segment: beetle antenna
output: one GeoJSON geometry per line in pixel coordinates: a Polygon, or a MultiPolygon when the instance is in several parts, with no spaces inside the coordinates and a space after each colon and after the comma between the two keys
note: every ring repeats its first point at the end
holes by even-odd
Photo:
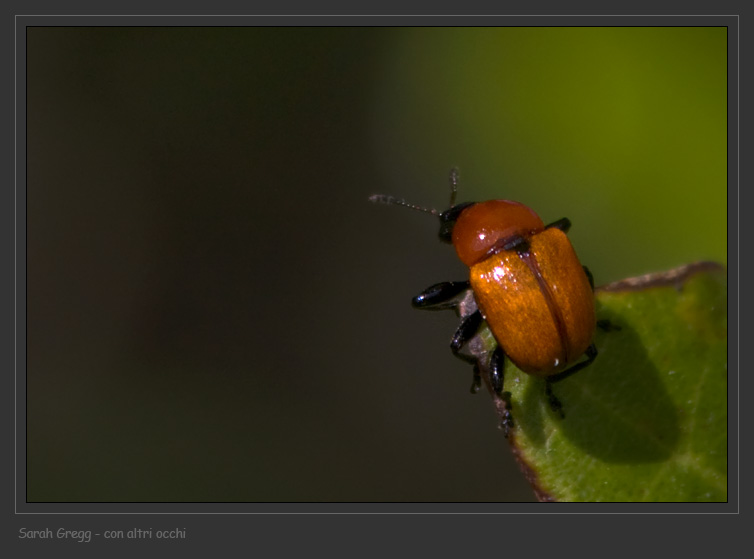
{"type": "Polygon", "coordinates": [[[379,203],[391,205],[396,205],[406,207],[410,209],[427,213],[437,216],[440,213],[435,209],[431,209],[419,206],[409,203],[402,199],[387,195],[376,194],[369,197],[369,201],[375,203],[379,203]]]}
{"type": "Polygon", "coordinates": [[[457,167],[453,167],[450,172],[450,176],[449,176],[451,192],[450,198],[450,202],[449,207],[452,208],[455,204],[456,197],[457,193],[457,188],[459,176],[459,170],[457,167]]]}

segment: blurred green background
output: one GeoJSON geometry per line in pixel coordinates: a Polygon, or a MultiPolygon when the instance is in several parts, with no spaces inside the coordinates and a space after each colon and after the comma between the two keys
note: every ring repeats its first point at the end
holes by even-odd
{"type": "Polygon", "coordinates": [[[572,221],[571,240],[598,284],[707,258],[727,262],[726,28],[616,28],[28,28],[28,345],[28,501],[529,501],[534,499],[499,429],[487,394],[468,396],[471,368],[452,357],[447,345],[457,322],[453,314],[413,312],[409,299],[430,284],[467,275],[451,248],[437,242],[437,223],[424,214],[366,203],[370,193],[388,193],[443,210],[448,202],[448,169],[461,168],[460,201],[510,197],[532,206],[546,223],[567,215],[572,221]]]}

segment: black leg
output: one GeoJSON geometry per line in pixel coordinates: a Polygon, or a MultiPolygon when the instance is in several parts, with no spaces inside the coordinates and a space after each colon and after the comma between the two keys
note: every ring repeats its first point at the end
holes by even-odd
{"type": "Polygon", "coordinates": [[[565,233],[569,231],[571,224],[570,220],[567,218],[562,218],[558,220],[547,225],[544,229],[555,228],[559,229],[565,233]]]}
{"type": "Polygon", "coordinates": [[[505,403],[501,425],[504,432],[504,436],[508,438],[514,423],[511,411],[512,410],[511,393],[503,391],[504,381],[504,372],[505,354],[499,345],[491,355],[489,364],[491,384],[495,392],[505,403]]]}
{"type": "Polygon", "coordinates": [[[563,408],[562,404],[552,391],[552,381],[548,378],[546,380],[546,384],[545,393],[548,399],[549,404],[552,411],[558,414],[563,420],[564,416],[563,408]]]}
{"type": "Polygon", "coordinates": [[[473,369],[473,380],[472,385],[470,391],[473,394],[477,394],[481,387],[481,381],[482,381],[480,372],[479,367],[476,362],[473,369]]]}
{"type": "Polygon", "coordinates": [[[503,418],[501,422],[501,427],[504,431],[504,435],[507,439],[509,437],[510,431],[514,426],[514,422],[511,411],[512,409],[512,405],[510,400],[511,396],[511,392],[504,392],[500,395],[505,404],[505,408],[503,414],[503,418]]]}
{"type": "Polygon", "coordinates": [[[583,269],[587,277],[592,290],[593,292],[594,290],[594,281],[593,276],[591,272],[586,266],[582,266],[583,269]]]}
{"type": "Polygon", "coordinates": [[[549,383],[555,383],[561,381],[588,366],[595,360],[598,354],[596,346],[592,343],[587,349],[585,353],[587,359],[572,366],[564,371],[546,378],[549,383]]]}
{"type": "Polygon", "coordinates": [[[475,336],[483,320],[481,313],[479,310],[471,314],[464,319],[452,337],[450,346],[454,355],[471,362],[476,363],[475,357],[465,356],[459,353],[463,346],[475,336]]]}
{"type": "Polygon", "coordinates": [[[416,308],[434,310],[446,309],[455,306],[453,300],[464,291],[469,288],[469,281],[460,281],[458,282],[446,282],[435,284],[426,289],[420,294],[412,299],[412,305],[416,308]]]}
{"type": "Polygon", "coordinates": [[[587,359],[570,367],[569,369],[546,378],[546,388],[545,390],[551,409],[555,412],[559,414],[561,418],[565,418],[561,403],[557,398],[552,391],[552,385],[557,382],[561,381],[588,366],[594,361],[598,354],[595,344],[591,344],[587,349],[585,353],[587,359]]]}
{"type": "Polygon", "coordinates": [[[504,381],[504,353],[499,345],[494,351],[490,359],[490,378],[493,389],[499,395],[502,393],[504,381]]]}

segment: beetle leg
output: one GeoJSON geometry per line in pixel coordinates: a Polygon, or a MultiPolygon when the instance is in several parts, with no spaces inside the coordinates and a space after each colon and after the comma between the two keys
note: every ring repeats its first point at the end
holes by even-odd
{"type": "Polygon", "coordinates": [[[482,381],[478,363],[475,363],[473,370],[473,380],[472,385],[470,391],[472,394],[476,394],[480,390],[482,381]]]}
{"type": "Polygon", "coordinates": [[[498,345],[491,355],[489,363],[489,368],[490,382],[493,389],[505,404],[501,410],[502,418],[500,426],[504,430],[504,435],[507,439],[514,424],[511,411],[512,407],[511,400],[511,392],[503,392],[504,380],[504,371],[505,355],[501,346],[498,345]]]}
{"type": "MultiPolygon", "coordinates": [[[[610,320],[606,319],[601,319],[596,321],[596,326],[602,330],[606,332],[622,330],[620,326],[612,324],[610,320]]],[[[583,269],[589,281],[592,291],[594,291],[594,281],[593,276],[591,272],[588,267],[582,266],[583,269]]]]}
{"type": "Polygon", "coordinates": [[[412,299],[412,305],[416,308],[431,310],[440,310],[455,307],[454,298],[470,287],[469,281],[460,281],[458,282],[445,282],[434,284],[412,299]]]}
{"type": "Polygon", "coordinates": [[[460,352],[464,345],[475,336],[483,320],[481,312],[477,310],[464,319],[452,337],[450,346],[454,356],[469,363],[473,364],[475,368],[474,377],[474,383],[472,386],[472,392],[475,392],[474,387],[476,383],[477,371],[478,365],[476,357],[464,354],[460,352]]]}
{"type": "MultiPolygon", "coordinates": [[[[602,330],[606,332],[617,331],[621,330],[621,327],[612,323],[609,319],[601,319],[596,321],[596,326],[602,330]]],[[[582,266],[583,269],[589,281],[592,291],[594,291],[594,283],[593,276],[591,272],[588,267],[582,266]]]]}
{"type": "Polygon", "coordinates": [[[593,276],[591,272],[586,266],[582,266],[583,269],[589,281],[592,291],[594,291],[594,281],[593,276]]]}
{"type": "Polygon", "coordinates": [[[545,391],[551,410],[559,415],[562,419],[565,417],[560,400],[556,397],[552,391],[552,381],[550,379],[546,379],[545,391]]]}
{"type": "Polygon", "coordinates": [[[547,225],[544,229],[555,228],[559,229],[565,233],[569,231],[571,224],[570,220],[567,218],[562,218],[558,220],[547,225]]]}
{"type": "Polygon", "coordinates": [[[549,401],[551,409],[563,418],[564,414],[561,403],[557,398],[552,391],[552,384],[560,381],[572,375],[578,371],[590,365],[596,358],[599,352],[593,342],[587,349],[585,353],[587,359],[581,362],[576,364],[562,372],[546,378],[546,387],[545,391],[549,401]]]}
{"type": "Polygon", "coordinates": [[[481,312],[477,310],[464,319],[452,337],[450,346],[454,355],[470,362],[476,363],[476,358],[469,356],[463,355],[459,353],[463,346],[475,336],[483,320],[481,312]]]}
{"type": "Polygon", "coordinates": [[[549,383],[555,383],[565,379],[580,370],[590,365],[596,358],[598,354],[598,350],[593,342],[585,352],[587,359],[572,366],[564,371],[551,376],[546,379],[549,383]]]}
{"type": "Polygon", "coordinates": [[[505,403],[505,407],[503,413],[503,418],[501,422],[501,426],[504,432],[504,436],[507,438],[509,437],[510,431],[514,426],[514,421],[511,412],[512,405],[510,400],[511,396],[511,393],[506,391],[501,394],[501,398],[505,403]]]}
{"type": "Polygon", "coordinates": [[[490,359],[490,378],[493,389],[499,395],[502,393],[504,381],[504,353],[499,345],[494,351],[490,359]]]}

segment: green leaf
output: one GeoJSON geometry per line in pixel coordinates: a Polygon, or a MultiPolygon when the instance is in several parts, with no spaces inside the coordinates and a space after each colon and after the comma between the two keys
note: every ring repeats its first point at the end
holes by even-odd
{"type": "MultiPolygon", "coordinates": [[[[621,329],[605,332],[598,329],[594,339],[600,353],[593,364],[552,386],[553,393],[563,405],[564,418],[553,410],[545,393],[545,380],[527,375],[509,364],[505,374],[505,391],[509,391],[514,426],[508,434],[513,450],[540,500],[573,501],[670,502],[727,501],[727,294],[725,269],[717,264],[697,263],[671,271],[618,282],[597,290],[597,319],[607,319],[621,329]]],[[[501,416],[506,404],[500,397],[493,396],[501,416]]],[[[492,341],[488,332],[484,336],[488,350],[492,341]]]]}

